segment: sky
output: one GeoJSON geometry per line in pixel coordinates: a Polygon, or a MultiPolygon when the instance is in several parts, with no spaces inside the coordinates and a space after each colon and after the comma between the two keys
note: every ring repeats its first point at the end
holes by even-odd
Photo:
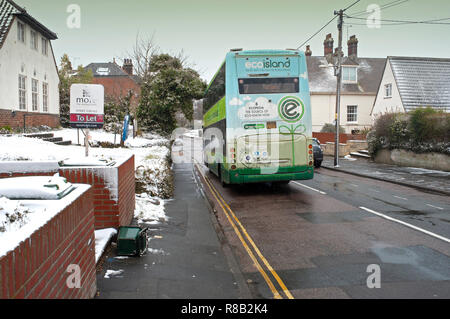
{"type": "MultiPolygon", "coordinates": [[[[224,59],[227,52],[233,48],[256,49],[277,49],[296,48],[316,32],[334,16],[334,10],[346,8],[356,0],[280,0],[274,1],[252,0],[63,0],[14,0],[18,4],[26,8],[28,13],[58,35],[58,40],[53,41],[53,47],[58,64],[63,53],[68,53],[74,66],[85,65],[94,62],[110,62],[114,59],[128,58],[137,37],[153,38],[154,43],[165,53],[176,54],[182,51],[190,63],[200,74],[203,79],[209,82],[224,59]],[[80,27],[71,28],[66,21],[75,13],[67,10],[71,4],[77,4],[80,10],[80,27]]],[[[388,22],[381,22],[379,28],[368,28],[365,18],[370,14],[365,12],[369,5],[375,4],[381,6],[391,3],[396,0],[362,0],[347,11],[347,15],[358,14],[359,19],[344,19],[343,50],[347,52],[347,38],[355,34],[359,40],[358,55],[364,57],[407,56],[450,57],[450,19],[442,22],[449,23],[429,25],[419,24],[393,25],[388,22]]],[[[380,10],[381,20],[410,20],[419,21],[450,18],[450,0],[397,0],[397,5],[380,10]]],[[[336,47],[338,41],[337,24],[335,20],[308,42],[314,55],[323,55],[323,44],[326,34],[332,33],[336,47]]]]}

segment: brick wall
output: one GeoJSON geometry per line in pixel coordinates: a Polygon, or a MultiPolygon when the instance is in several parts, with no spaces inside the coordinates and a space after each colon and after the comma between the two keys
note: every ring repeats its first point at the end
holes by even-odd
{"type": "Polygon", "coordinates": [[[28,112],[24,112],[16,111],[14,118],[11,111],[12,110],[6,110],[0,109],[0,127],[9,126],[12,128],[23,128],[24,124],[24,113],[26,116],[25,123],[27,127],[37,127],[41,125],[45,125],[50,127],[55,128],[60,126],[60,122],[59,115],[51,114],[40,113],[28,112]]]}
{"type": "Polygon", "coordinates": [[[115,167],[83,168],[72,167],[60,169],[60,175],[65,177],[70,183],[78,183],[89,184],[93,186],[93,199],[95,219],[95,229],[116,228],[130,224],[134,215],[135,203],[135,183],[134,154],[131,157],[121,162],[117,163],[115,167]],[[111,175],[117,175],[112,177],[114,181],[108,180],[108,176],[111,179],[111,175]]]}
{"type": "MultiPolygon", "coordinates": [[[[332,133],[313,132],[313,137],[318,139],[322,145],[328,142],[335,142],[335,135],[336,134],[332,133]]],[[[348,140],[366,140],[365,136],[361,135],[344,134],[340,134],[339,137],[340,141],[338,142],[343,143],[347,143],[348,140]]]]}
{"type": "MultiPolygon", "coordinates": [[[[62,167],[59,170],[59,175],[65,177],[69,182],[77,184],[90,184],[93,188],[93,198],[95,222],[95,229],[114,228],[130,225],[133,218],[135,207],[135,173],[134,154],[128,158],[118,162],[114,167],[62,167]]],[[[18,177],[27,176],[53,176],[58,170],[52,170],[37,172],[3,172],[0,164],[0,178],[18,177]]],[[[16,165],[23,164],[23,166],[28,162],[22,162],[16,165]]],[[[23,171],[28,170],[24,167],[23,171]]]]}
{"type": "Polygon", "coordinates": [[[95,297],[96,288],[94,216],[93,197],[92,187],[82,193],[78,198],[65,208],[18,246],[15,250],[0,258],[0,299],[15,298],[20,299],[24,298],[29,299],[35,298],[44,299],[64,298],[71,299],[83,299],[95,297]],[[68,288],[66,282],[70,274],[66,271],[70,264],[79,265],[81,270],[81,288],[68,288]]]}

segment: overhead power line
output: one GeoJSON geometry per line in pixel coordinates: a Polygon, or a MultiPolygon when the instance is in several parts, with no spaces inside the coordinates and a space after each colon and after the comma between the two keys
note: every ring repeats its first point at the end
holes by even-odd
{"type": "MultiPolygon", "coordinates": [[[[381,5],[380,7],[380,11],[402,4],[409,1],[410,0],[397,0],[381,5]]],[[[355,16],[360,16],[366,14],[367,14],[371,13],[366,10],[363,11],[355,12],[350,14],[350,15],[355,16]]]]}
{"type": "MultiPolygon", "coordinates": [[[[297,50],[304,46],[304,45],[318,34],[324,29],[333,21],[339,16],[337,15],[334,16],[334,17],[323,26],[316,32],[300,45],[297,48],[297,50]]],[[[352,7],[362,0],[358,0],[356,1],[350,5],[345,9],[342,11],[344,12],[348,9],[352,7]]]]}
{"type": "Polygon", "coordinates": [[[329,21],[315,33],[305,41],[299,46],[298,45],[297,50],[299,49],[318,34],[319,33],[333,21],[338,17],[336,16],[335,16],[329,21]]]}
{"type": "MultiPolygon", "coordinates": [[[[387,25],[391,25],[412,24],[421,24],[446,25],[450,25],[450,22],[440,22],[438,21],[450,20],[450,18],[441,18],[443,19],[426,20],[420,21],[404,20],[384,19],[380,19],[377,21],[384,22],[392,22],[389,24],[384,24],[387,25]]],[[[368,19],[366,18],[358,17],[354,17],[346,15],[345,17],[349,19],[366,20],[368,19]]]]}

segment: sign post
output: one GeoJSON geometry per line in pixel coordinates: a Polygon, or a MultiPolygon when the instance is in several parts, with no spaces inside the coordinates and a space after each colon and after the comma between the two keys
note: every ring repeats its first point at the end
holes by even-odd
{"type": "Polygon", "coordinates": [[[73,128],[86,128],[85,141],[85,152],[87,158],[89,149],[89,129],[95,129],[102,128],[104,123],[104,88],[102,85],[94,84],[73,84],[70,89],[70,126],[73,128]]]}

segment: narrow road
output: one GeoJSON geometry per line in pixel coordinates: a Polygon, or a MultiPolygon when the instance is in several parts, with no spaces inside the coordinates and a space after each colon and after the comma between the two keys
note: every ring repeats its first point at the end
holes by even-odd
{"type": "Polygon", "coordinates": [[[204,189],[209,197],[214,199],[217,218],[232,247],[243,274],[248,283],[254,298],[450,298],[450,199],[444,196],[427,193],[410,188],[323,169],[317,170],[314,180],[292,182],[288,185],[274,187],[269,184],[249,185],[223,188],[215,177],[205,167],[199,166],[206,178],[204,189]],[[380,268],[381,288],[369,288],[367,283],[374,282],[374,265],[380,268]]]}

